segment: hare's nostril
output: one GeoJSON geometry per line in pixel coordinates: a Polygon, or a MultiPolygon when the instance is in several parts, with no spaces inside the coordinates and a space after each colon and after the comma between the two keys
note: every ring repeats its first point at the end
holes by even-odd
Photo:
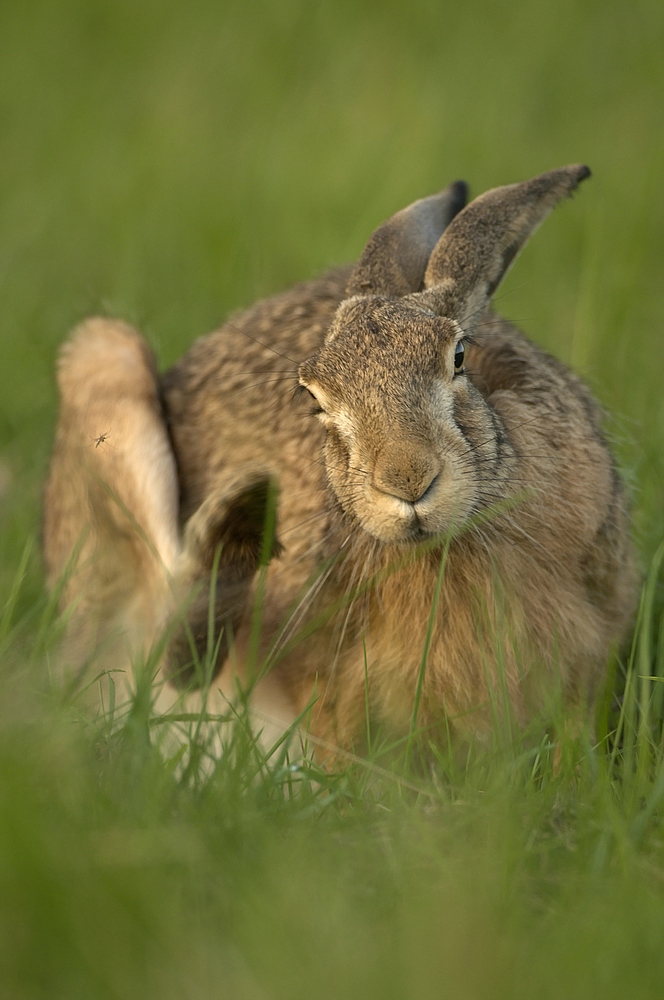
{"type": "Polygon", "coordinates": [[[421,495],[412,503],[417,504],[425,500],[430,493],[434,490],[436,485],[440,478],[440,472],[437,472],[431,479],[421,492],[421,495]]]}

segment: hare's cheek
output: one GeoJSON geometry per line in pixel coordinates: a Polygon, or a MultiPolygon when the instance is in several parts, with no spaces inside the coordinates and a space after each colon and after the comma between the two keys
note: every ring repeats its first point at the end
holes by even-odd
{"type": "Polygon", "coordinates": [[[338,493],[347,476],[350,458],[350,450],[348,444],[334,428],[330,427],[327,433],[325,452],[326,467],[328,479],[338,493]]]}
{"type": "Polygon", "coordinates": [[[459,398],[455,400],[454,413],[454,423],[461,435],[466,449],[479,460],[485,464],[495,457],[500,429],[498,422],[492,410],[474,393],[467,398],[459,398]]]}
{"type": "Polygon", "coordinates": [[[350,447],[349,443],[337,430],[333,425],[328,427],[326,445],[326,453],[333,455],[337,459],[341,458],[347,466],[350,457],[350,447]]]}

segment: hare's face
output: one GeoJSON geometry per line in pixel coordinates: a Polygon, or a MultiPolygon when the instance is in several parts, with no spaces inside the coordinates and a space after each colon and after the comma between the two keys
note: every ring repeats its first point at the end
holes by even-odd
{"type": "Polygon", "coordinates": [[[373,233],[349,278],[347,299],[340,305],[323,347],[299,368],[299,379],[320,405],[320,418],[327,426],[326,459],[327,476],[342,509],[369,533],[385,542],[404,542],[442,533],[459,526],[481,505],[502,499],[497,480],[504,479],[506,462],[499,420],[472,383],[465,366],[464,332],[475,328],[501,280],[524,243],[560,199],[571,193],[590,172],[584,165],[572,165],[519,184],[490,190],[463,209],[467,189],[461,181],[400,211],[373,233]]]}
{"type": "Polygon", "coordinates": [[[439,317],[417,305],[417,296],[396,300],[373,296],[350,298],[341,305],[323,348],[299,368],[300,383],[313,395],[320,408],[319,417],[327,428],[325,459],[328,479],[343,510],[368,532],[383,542],[417,541],[459,526],[478,508],[481,492],[480,482],[497,459],[496,435],[490,410],[466,374],[467,345],[457,322],[439,317]]]}

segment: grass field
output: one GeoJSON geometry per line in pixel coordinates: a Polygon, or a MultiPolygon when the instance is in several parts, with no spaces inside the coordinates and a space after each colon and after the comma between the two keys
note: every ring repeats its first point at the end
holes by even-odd
{"type": "Polygon", "coordinates": [[[659,0],[415,3],[171,0],[4,0],[0,6],[0,505],[0,722],[0,994],[13,1000],[119,998],[454,998],[661,997],[664,991],[664,750],[661,716],[664,675],[664,597],[658,561],[664,530],[664,7],[659,0]],[[608,426],[632,493],[635,535],[648,581],[631,656],[612,666],[624,701],[599,720],[600,743],[565,740],[557,772],[545,730],[516,743],[496,735],[496,746],[460,767],[445,759],[432,777],[356,764],[340,777],[293,769],[278,751],[266,765],[239,726],[231,751],[210,770],[166,760],[150,745],[150,716],[140,698],[121,733],[89,725],[63,698],[48,672],[58,624],[44,592],[39,547],[40,498],[56,409],[53,370],[56,348],[73,325],[92,311],[119,315],[142,328],[165,367],[231,310],[358,254],[372,228],[395,210],[461,176],[475,193],[571,162],[587,162],[595,174],[574,200],[556,211],[513,269],[500,293],[499,310],[587,378],[610,413],[608,426]]]}

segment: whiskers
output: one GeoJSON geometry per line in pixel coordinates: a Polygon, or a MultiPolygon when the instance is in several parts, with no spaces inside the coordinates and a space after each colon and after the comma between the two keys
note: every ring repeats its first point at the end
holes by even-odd
{"type": "Polygon", "coordinates": [[[226,320],[222,327],[228,327],[262,348],[279,357],[289,362],[296,369],[304,358],[298,361],[275,349],[272,345],[268,344],[252,335],[242,328],[238,326],[229,320],[226,320]]]}

